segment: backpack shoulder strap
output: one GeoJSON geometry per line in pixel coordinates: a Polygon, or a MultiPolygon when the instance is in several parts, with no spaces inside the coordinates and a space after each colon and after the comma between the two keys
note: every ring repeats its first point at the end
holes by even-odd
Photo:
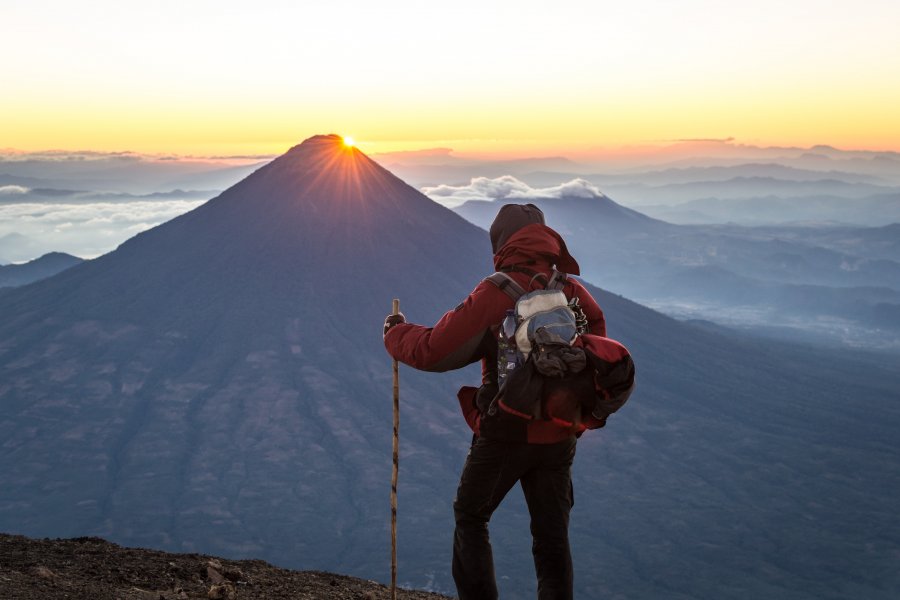
{"type": "Polygon", "coordinates": [[[550,278],[545,288],[549,290],[563,290],[568,282],[567,275],[554,269],[550,278]]]}
{"type": "Polygon", "coordinates": [[[486,277],[484,281],[488,281],[492,283],[509,296],[515,301],[516,301],[527,292],[506,273],[498,272],[486,277]]]}

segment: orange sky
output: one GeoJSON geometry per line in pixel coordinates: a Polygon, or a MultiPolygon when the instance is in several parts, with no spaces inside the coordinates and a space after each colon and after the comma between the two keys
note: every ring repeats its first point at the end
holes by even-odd
{"type": "Polygon", "coordinates": [[[0,77],[6,84],[0,98],[0,146],[32,151],[52,148],[213,155],[278,153],[312,134],[334,132],[354,136],[367,153],[446,146],[464,153],[526,155],[579,153],[591,148],[656,143],[685,138],[734,138],[741,144],[806,146],[828,144],[849,149],[900,150],[900,51],[895,29],[900,19],[900,3],[884,0],[834,2],[761,0],[745,7],[704,0],[676,3],[642,0],[615,7],[588,1],[486,3],[462,0],[449,9],[403,0],[380,6],[345,0],[313,6],[289,2],[236,3],[201,0],[187,4],[165,0],[151,6],[131,0],[48,1],[16,4],[3,10],[10,26],[0,40],[0,77]]]}

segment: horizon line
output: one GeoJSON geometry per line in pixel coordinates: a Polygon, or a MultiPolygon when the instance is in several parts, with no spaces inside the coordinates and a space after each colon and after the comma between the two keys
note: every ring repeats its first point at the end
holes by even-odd
{"type": "MultiPolygon", "coordinates": [[[[838,145],[825,142],[808,145],[767,143],[752,141],[744,142],[734,137],[716,138],[691,138],[653,139],[631,143],[586,146],[582,143],[572,142],[572,149],[568,152],[559,148],[565,141],[549,144],[543,150],[539,145],[520,150],[456,150],[453,141],[465,145],[480,142],[504,142],[516,145],[516,140],[447,139],[418,141],[406,140],[377,140],[355,139],[355,146],[370,156],[403,154],[414,156],[418,154],[434,153],[457,158],[480,159],[538,159],[601,156],[609,158],[619,153],[624,157],[657,152],[664,149],[687,148],[693,145],[704,147],[708,150],[716,146],[737,150],[779,150],[802,151],[829,150],[846,153],[885,154],[900,154],[900,144],[888,149],[870,146],[838,145]]],[[[21,156],[24,161],[34,157],[52,157],[91,156],[97,159],[120,157],[143,158],[162,161],[173,160],[224,161],[267,161],[277,157],[302,141],[286,144],[283,152],[235,152],[205,153],[169,151],[165,152],[124,149],[96,149],[81,145],[69,147],[59,146],[40,149],[25,149],[7,146],[0,149],[0,161],[11,161],[21,156]]]]}

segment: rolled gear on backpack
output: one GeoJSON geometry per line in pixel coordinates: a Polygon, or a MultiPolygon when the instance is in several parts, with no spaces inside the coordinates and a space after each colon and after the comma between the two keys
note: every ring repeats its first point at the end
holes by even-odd
{"type": "Polygon", "coordinates": [[[552,422],[560,427],[570,429],[575,433],[579,433],[587,429],[583,423],[585,412],[583,402],[594,397],[594,385],[592,375],[589,369],[583,369],[578,373],[572,373],[563,378],[546,376],[539,373],[534,360],[529,360],[509,376],[505,385],[501,387],[487,414],[501,412],[508,417],[530,420],[543,420],[552,422]]]}
{"type": "Polygon", "coordinates": [[[587,361],[584,349],[572,346],[555,333],[544,328],[539,328],[533,336],[535,347],[533,351],[533,360],[537,371],[544,376],[554,378],[560,378],[579,373],[585,368],[587,361]]]}
{"type": "Polygon", "coordinates": [[[602,421],[622,407],[630,397],[635,385],[635,365],[627,348],[616,340],[591,334],[579,336],[579,341],[583,347],[592,371],[595,393],[594,406],[590,408],[592,416],[602,421]]]}

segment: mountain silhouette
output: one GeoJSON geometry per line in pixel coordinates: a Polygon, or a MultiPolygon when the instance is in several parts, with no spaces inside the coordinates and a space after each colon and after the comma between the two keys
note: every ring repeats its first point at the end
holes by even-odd
{"type": "MultiPolygon", "coordinates": [[[[449,210],[437,205],[334,136],[318,136],[308,140],[197,209],[132,238],[115,251],[27,288],[9,290],[0,303],[2,437],[7,443],[1,457],[0,528],[42,535],[78,535],[87,532],[139,544],[182,550],[205,549],[263,557],[313,567],[331,565],[375,576],[386,563],[372,548],[383,549],[389,527],[383,512],[388,496],[390,445],[390,363],[381,343],[381,324],[393,297],[416,297],[416,305],[404,309],[411,318],[433,320],[472,289],[472,264],[485,271],[491,263],[488,237],[449,210]],[[418,283],[423,272],[437,275],[427,288],[418,283]]],[[[405,400],[438,405],[422,419],[442,423],[429,433],[411,428],[404,441],[406,452],[416,452],[416,436],[463,440],[451,394],[430,379],[405,400]]],[[[444,461],[443,448],[420,450],[429,460],[444,461]]]]}
{"type": "MultiPolygon", "coordinates": [[[[715,225],[677,225],[661,221],[620,205],[607,197],[578,198],[565,197],[528,200],[539,206],[582,263],[582,274],[590,281],[603,282],[607,288],[678,314],[687,311],[727,318],[729,312],[741,314],[745,324],[773,326],[772,334],[809,340],[830,333],[836,339],[847,339],[846,325],[852,325],[854,332],[848,341],[870,347],[897,347],[900,282],[900,264],[896,250],[877,230],[824,228],[824,234],[817,228],[757,228],[715,225]],[[832,325],[837,319],[841,328],[832,325]]],[[[503,200],[466,202],[453,210],[481,228],[488,228],[503,200]]]]}
{"type": "MultiPolygon", "coordinates": [[[[671,224],[650,217],[640,212],[620,205],[607,196],[591,197],[570,197],[564,196],[557,198],[514,200],[511,202],[531,202],[542,208],[545,212],[552,215],[559,231],[564,234],[590,228],[596,231],[597,228],[614,230],[620,232],[655,233],[673,229],[671,224]]],[[[470,200],[453,209],[471,222],[487,228],[499,209],[506,201],[494,200],[490,201],[470,200]]]]}
{"type": "MultiPolygon", "coordinates": [[[[128,545],[269,560],[275,564],[387,580],[389,562],[390,362],[382,347],[381,324],[395,296],[410,321],[432,323],[491,271],[488,234],[427,198],[333,135],[312,137],[193,211],[131,238],[115,251],[39,282],[0,295],[0,530],[34,536],[99,536],[128,545]]],[[[898,585],[892,556],[900,549],[893,500],[900,489],[895,443],[900,376],[893,361],[773,344],[722,330],[681,323],[607,292],[591,288],[606,312],[610,335],[627,343],[638,365],[638,392],[604,430],[585,435],[579,443],[572,533],[578,594],[584,597],[748,597],[832,598],[844,579],[871,599],[898,585]],[[881,553],[867,551],[875,538],[881,553]]],[[[452,592],[449,564],[453,495],[470,438],[455,401],[456,387],[479,381],[477,366],[445,375],[401,371],[400,581],[413,587],[452,592]]],[[[512,597],[534,596],[526,509],[515,490],[495,517],[492,533],[501,590],[512,597]]]]}
{"type": "Polygon", "coordinates": [[[9,265],[0,265],[0,288],[21,286],[56,274],[81,262],[83,259],[69,254],[58,252],[50,252],[26,263],[9,265]]]}

